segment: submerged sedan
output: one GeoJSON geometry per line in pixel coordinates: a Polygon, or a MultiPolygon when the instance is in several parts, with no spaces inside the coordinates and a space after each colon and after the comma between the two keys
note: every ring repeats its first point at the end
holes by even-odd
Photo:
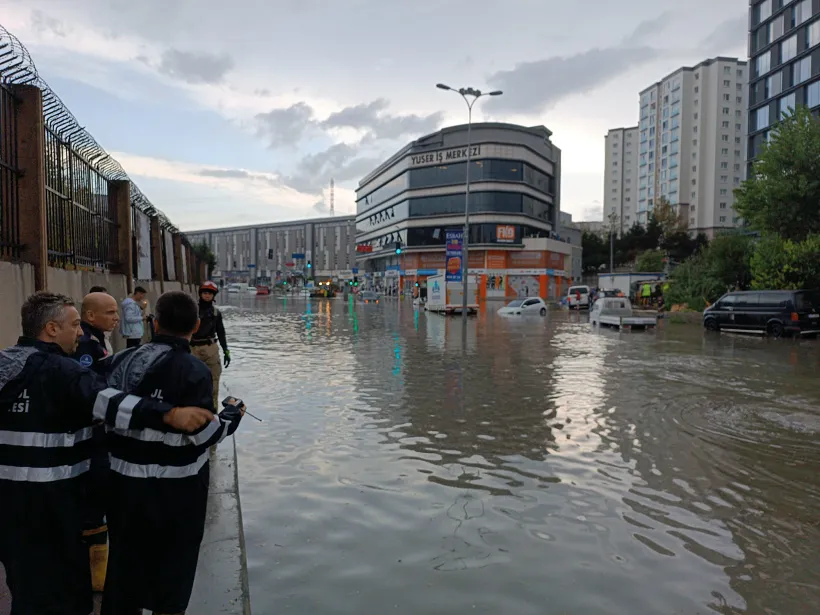
{"type": "Polygon", "coordinates": [[[501,315],[536,315],[545,316],[547,312],[547,306],[543,299],[539,297],[534,297],[525,299],[512,301],[505,306],[499,309],[498,313],[501,315]]]}

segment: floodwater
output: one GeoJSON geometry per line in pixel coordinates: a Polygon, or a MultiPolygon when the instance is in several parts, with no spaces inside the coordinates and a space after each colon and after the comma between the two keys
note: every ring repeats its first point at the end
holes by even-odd
{"type": "Polygon", "coordinates": [[[231,297],[223,308],[234,361],[223,377],[227,391],[243,398],[264,423],[245,418],[237,439],[253,612],[331,615],[409,614],[605,615],[731,613],[799,615],[820,613],[820,340],[780,340],[706,334],[697,326],[667,323],[657,332],[593,331],[585,314],[549,313],[548,317],[502,318],[490,312],[470,321],[464,342],[460,319],[417,312],[408,301],[363,305],[344,301],[231,297]]]}

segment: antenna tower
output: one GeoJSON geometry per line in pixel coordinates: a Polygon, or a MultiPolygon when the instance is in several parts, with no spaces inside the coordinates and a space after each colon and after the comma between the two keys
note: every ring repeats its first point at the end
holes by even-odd
{"type": "Polygon", "coordinates": [[[330,181],[330,204],[329,206],[330,216],[335,216],[335,193],[334,186],[335,186],[333,177],[330,181]]]}

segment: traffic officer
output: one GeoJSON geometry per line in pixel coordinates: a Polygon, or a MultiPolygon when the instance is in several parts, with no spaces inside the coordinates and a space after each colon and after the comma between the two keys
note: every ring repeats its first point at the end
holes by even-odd
{"type": "Polygon", "coordinates": [[[107,386],[99,376],[68,357],[75,352],[82,332],[79,313],[69,297],[40,291],[27,299],[21,310],[23,335],[16,345],[0,352],[0,538],[0,562],[6,573],[6,583],[13,613],[32,614],[88,615],[92,609],[91,583],[88,550],[82,539],[83,504],[86,480],[93,450],[91,425],[94,419],[133,430],[168,426],[191,433],[214,419],[212,413],[202,408],[174,408],[163,400],[137,397],[107,386]]]}
{"type": "MultiPolygon", "coordinates": [[[[111,554],[102,610],[103,615],[133,615],[145,609],[164,614],[184,613],[190,600],[205,523],[209,484],[209,448],[234,433],[245,411],[241,402],[229,398],[218,418],[197,432],[187,435],[166,428],[141,432],[119,428],[108,429],[111,470],[109,518],[111,541],[111,554]]],[[[155,335],[150,343],[115,355],[108,381],[112,387],[137,395],[148,395],[177,404],[211,405],[213,390],[209,368],[190,354],[190,339],[198,324],[198,306],[191,296],[181,291],[169,291],[160,296],[155,305],[155,335]]]]}
{"type": "Polygon", "coordinates": [[[218,351],[217,340],[223,351],[223,360],[225,369],[230,365],[231,357],[227,344],[222,315],[214,303],[214,298],[219,291],[217,285],[211,281],[206,281],[199,287],[199,314],[200,324],[198,329],[193,335],[191,342],[191,348],[193,355],[203,361],[210,370],[213,381],[213,399],[214,407],[218,407],[219,384],[223,364],[220,360],[218,351]]]}
{"type": "MultiPolygon", "coordinates": [[[[88,546],[91,565],[92,585],[93,592],[103,592],[108,556],[108,530],[105,519],[106,482],[109,466],[108,454],[105,444],[105,427],[100,423],[93,427],[94,454],[89,474],[86,517],[84,522],[83,535],[88,546]]],[[[90,292],[83,300],[81,311],[81,326],[83,334],[80,338],[77,349],[72,356],[83,366],[91,369],[104,377],[110,356],[106,346],[106,334],[114,330],[119,322],[118,304],[114,298],[105,292],[90,292]]]]}

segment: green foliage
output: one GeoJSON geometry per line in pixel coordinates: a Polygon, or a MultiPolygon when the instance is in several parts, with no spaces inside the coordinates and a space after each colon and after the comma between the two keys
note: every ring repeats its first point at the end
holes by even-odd
{"type": "Polygon", "coordinates": [[[813,289],[820,288],[820,235],[814,234],[801,241],[794,241],[774,235],[767,236],[758,243],[754,254],[751,259],[752,287],[759,290],[774,289],[813,289]]]}
{"type": "Polygon", "coordinates": [[[583,271],[592,271],[596,272],[600,270],[601,266],[609,264],[609,239],[605,240],[599,235],[594,233],[584,232],[582,236],[582,267],[583,271]]]}
{"type": "Polygon", "coordinates": [[[200,260],[206,262],[208,267],[208,276],[210,276],[216,264],[216,258],[206,241],[203,240],[191,245],[191,250],[200,260]]]}
{"type": "Polygon", "coordinates": [[[660,250],[648,250],[641,253],[638,256],[635,263],[635,270],[638,272],[660,272],[664,271],[664,253],[660,250]]]}
{"type": "Polygon", "coordinates": [[[764,233],[779,235],[785,239],[801,241],[813,233],[820,233],[820,122],[806,107],[798,106],[797,110],[790,116],[784,118],[778,126],[770,132],[770,138],[762,147],[755,161],[751,177],[735,190],[735,210],[755,229],[764,233]]]}
{"type": "Polygon", "coordinates": [[[670,276],[669,287],[665,294],[665,300],[668,305],[687,304],[691,309],[702,310],[707,303],[712,303],[728,290],[739,287],[746,288],[750,280],[750,262],[753,251],[753,243],[749,237],[741,235],[726,235],[715,238],[708,246],[701,249],[675,269],[670,276]]]}

